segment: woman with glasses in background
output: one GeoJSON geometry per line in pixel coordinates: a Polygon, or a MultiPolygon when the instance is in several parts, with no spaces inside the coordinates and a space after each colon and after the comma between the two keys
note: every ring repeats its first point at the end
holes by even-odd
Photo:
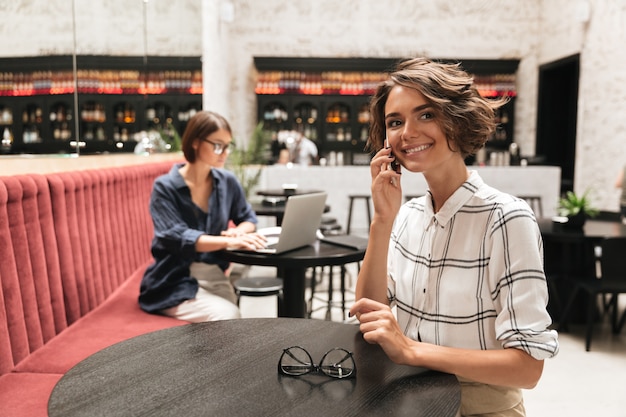
{"type": "Polygon", "coordinates": [[[265,238],[255,233],[257,220],[256,215],[247,201],[243,188],[233,173],[222,169],[233,144],[230,125],[225,118],[215,112],[201,111],[190,119],[182,137],[182,148],[186,163],[175,164],[169,173],[156,179],[150,201],[150,211],[154,226],[154,236],[151,249],[154,261],[147,269],[141,282],[139,301],[140,307],[146,312],[165,315],[192,322],[240,318],[234,290],[225,272],[230,264],[217,258],[213,252],[228,249],[256,249],[265,246],[265,238]],[[228,228],[231,220],[236,227],[228,228]]]}

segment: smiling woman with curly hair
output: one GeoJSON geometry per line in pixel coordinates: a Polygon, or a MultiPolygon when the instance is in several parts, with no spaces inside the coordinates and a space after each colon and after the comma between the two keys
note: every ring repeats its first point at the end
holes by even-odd
{"type": "Polygon", "coordinates": [[[463,160],[484,146],[496,127],[494,112],[506,99],[490,101],[480,96],[471,77],[457,65],[417,58],[402,62],[378,88],[370,104],[371,123],[368,147],[376,152],[370,165],[374,211],[366,254],[357,281],[357,300],[349,312],[358,317],[365,340],[380,345],[394,362],[452,373],[460,380],[462,394],[460,416],[525,416],[521,388],[533,388],[542,376],[543,360],[558,354],[557,332],[549,329],[552,320],[546,310],[548,294],[544,270],[541,236],[533,213],[526,202],[486,185],[476,171],[469,171],[463,160]],[[428,185],[427,195],[402,204],[401,172],[422,173],[428,185]]]}

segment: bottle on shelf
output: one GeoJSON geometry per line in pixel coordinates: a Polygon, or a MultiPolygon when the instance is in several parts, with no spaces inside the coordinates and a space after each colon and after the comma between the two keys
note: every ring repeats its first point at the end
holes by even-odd
{"type": "Polygon", "coordinates": [[[13,135],[10,128],[8,126],[4,128],[1,145],[2,149],[7,150],[11,148],[13,141],[13,135]]]}
{"type": "Polygon", "coordinates": [[[22,139],[23,143],[39,143],[42,141],[41,137],[40,132],[37,126],[33,124],[25,128],[23,132],[22,139]]]}
{"type": "Polygon", "coordinates": [[[52,135],[54,140],[69,140],[72,136],[70,128],[70,123],[72,119],[72,110],[65,103],[56,103],[51,107],[49,115],[51,129],[52,135]]]}
{"type": "Polygon", "coordinates": [[[0,107],[0,125],[11,125],[13,122],[13,113],[9,107],[3,107],[5,108],[0,107]]]}

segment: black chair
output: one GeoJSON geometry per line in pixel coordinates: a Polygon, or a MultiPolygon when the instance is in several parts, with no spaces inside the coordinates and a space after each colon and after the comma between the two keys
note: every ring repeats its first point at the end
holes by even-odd
{"type": "Polygon", "coordinates": [[[541,196],[531,195],[527,195],[529,196],[518,196],[518,198],[525,200],[529,205],[530,206],[534,213],[536,218],[542,218],[543,216],[542,201],[541,196]]]}
{"type": "Polygon", "coordinates": [[[607,306],[611,313],[612,332],[617,335],[621,330],[626,320],[626,310],[619,319],[618,303],[617,299],[619,294],[626,293],[626,238],[605,238],[599,245],[598,261],[600,265],[600,277],[594,277],[578,281],[562,313],[559,329],[566,329],[568,315],[580,290],[588,295],[586,334],[586,351],[590,350],[593,328],[594,316],[598,306],[597,301],[597,295],[613,295],[612,302],[607,306]]]}
{"type": "Polygon", "coordinates": [[[237,279],[233,284],[237,298],[237,303],[239,306],[240,297],[244,296],[257,297],[276,295],[279,315],[280,315],[282,300],[283,281],[281,278],[271,277],[248,277],[237,279]]]}

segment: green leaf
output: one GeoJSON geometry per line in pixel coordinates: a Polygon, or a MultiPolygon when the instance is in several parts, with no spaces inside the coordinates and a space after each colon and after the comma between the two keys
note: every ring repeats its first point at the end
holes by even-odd
{"type": "Polygon", "coordinates": [[[588,199],[589,189],[580,196],[576,195],[573,191],[567,191],[564,198],[559,199],[558,211],[559,215],[569,217],[573,216],[583,211],[588,217],[594,217],[598,214],[598,210],[592,207],[589,198],[588,199]]]}
{"type": "Polygon", "coordinates": [[[243,146],[236,146],[229,156],[226,167],[232,171],[241,183],[247,198],[249,198],[251,190],[258,184],[262,171],[262,166],[252,172],[250,166],[255,165],[265,165],[269,158],[269,144],[271,139],[266,131],[263,130],[263,124],[261,121],[255,128],[248,144],[247,148],[243,146]]]}

